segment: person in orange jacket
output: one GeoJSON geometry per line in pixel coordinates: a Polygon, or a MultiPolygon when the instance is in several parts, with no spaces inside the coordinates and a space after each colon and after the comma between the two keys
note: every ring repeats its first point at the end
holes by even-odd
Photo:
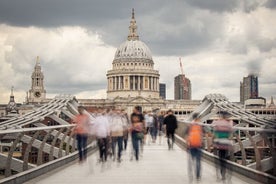
{"type": "Polygon", "coordinates": [[[73,123],[77,124],[76,125],[74,129],[74,132],[76,136],[77,141],[77,145],[79,156],[79,162],[81,163],[86,160],[87,156],[87,145],[88,129],[89,118],[87,114],[83,113],[85,112],[85,108],[81,106],[79,106],[78,109],[79,114],[75,116],[74,120],[73,118],[73,123]]]}

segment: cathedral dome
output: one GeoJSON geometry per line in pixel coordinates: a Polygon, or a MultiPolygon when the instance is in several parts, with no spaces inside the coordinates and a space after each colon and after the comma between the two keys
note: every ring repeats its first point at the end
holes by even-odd
{"type": "Polygon", "coordinates": [[[118,97],[126,98],[129,100],[130,97],[135,97],[139,96],[145,98],[159,98],[159,72],[156,70],[154,70],[154,64],[150,50],[144,42],[140,41],[137,32],[137,28],[136,21],[134,15],[134,9],[132,9],[132,18],[131,18],[127,40],[120,45],[115,53],[114,59],[112,63],[112,70],[108,70],[107,73],[108,86],[107,87],[107,99],[114,99],[118,97]]]}
{"type": "Polygon", "coordinates": [[[115,54],[114,60],[117,60],[127,58],[132,58],[147,59],[152,60],[152,58],[150,50],[146,45],[145,43],[139,40],[127,40],[119,46],[115,54]]]}

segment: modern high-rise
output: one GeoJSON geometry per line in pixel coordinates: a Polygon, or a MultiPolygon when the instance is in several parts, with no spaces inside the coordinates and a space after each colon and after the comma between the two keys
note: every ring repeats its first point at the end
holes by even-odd
{"type": "Polygon", "coordinates": [[[159,83],[159,94],[161,98],[166,99],[166,84],[164,83],[159,83]]]}
{"type": "Polygon", "coordinates": [[[184,99],[191,100],[191,83],[189,79],[184,76],[186,75],[179,75],[174,78],[174,98],[175,100],[184,99]]]}
{"type": "Polygon", "coordinates": [[[255,75],[254,75],[251,74],[246,77],[244,77],[242,82],[240,82],[240,102],[243,103],[248,99],[252,99],[257,98],[259,97],[258,84],[258,77],[255,75]]]}

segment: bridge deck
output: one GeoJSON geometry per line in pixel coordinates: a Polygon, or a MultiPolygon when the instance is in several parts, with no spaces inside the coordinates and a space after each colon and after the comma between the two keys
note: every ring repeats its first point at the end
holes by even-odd
{"type": "MultiPolygon", "coordinates": [[[[144,146],[144,150],[141,158],[138,162],[134,160],[130,160],[131,156],[129,149],[123,153],[122,157],[123,161],[120,163],[109,161],[105,164],[97,163],[98,156],[98,152],[89,156],[86,163],[80,164],[77,161],[70,163],[62,168],[53,171],[25,183],[29,184],[35,183],[40,184],[47,184],[51,183],[66,184],[77,183],[81,184],[86,183],[109,184],[131,184],[150,184],[154,183],[163,184],[176,184],[191,183],[189,181],[187,167],[187,153],[176,146],[175,146],[174,150],[168,150],[166,143],[164,141],[161,145],[157,143],[144,146]]],[[[215,168],[210,162],[202,161],[202,175],[200,183],[222,183],[222,181],[217,181],[215,168]]],[[[248,183],[253,184],[258,182],[235,173],[233,173],[231,179],[228,183],[248,183]]],[[[192,182],[196,184],[196,181],[192,182]]]]}

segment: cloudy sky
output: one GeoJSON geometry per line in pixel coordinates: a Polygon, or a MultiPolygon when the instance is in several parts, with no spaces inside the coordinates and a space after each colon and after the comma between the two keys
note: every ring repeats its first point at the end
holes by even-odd
{"type": "Polygon", "coordinates": [[[173,99],[173,78],[181,72],[179,61],[180,56],[184,67],[184,73],[192,81],[192,98],[200,100],[210,93],[222,93],[232,101],[239,101],[239,85],[243,78],[251,73],[259,75],[259,89],[260,95],[268,99],[272,96],[276,99],[276,80],[275,76],[276,68],[276,0],[270,0],[170,0],[147,0],[141,1],[119,0],[113,1],[105,0],[0,0],[0,103],[7,103],[9,99],[11,86],[14,86],[15,101],[21,103],[25,100],[26,92],[31,88],[31,77],[37,56],[39,55],[45,79],[45,86],[47,93],[47,97],[53,97],[58,94],[72,94],[80,98],[105,98],[107,85],[106,72],[111,69],[112,63],[117,47],[126,40],[128,33],[128,28],[131,17],[131,9],[135,7],[135,16],[137,23],[140,40],[146,43],[151,50],[156,70],[160,70],[160,82],[167,84],[167,99],[173,99]]]}

